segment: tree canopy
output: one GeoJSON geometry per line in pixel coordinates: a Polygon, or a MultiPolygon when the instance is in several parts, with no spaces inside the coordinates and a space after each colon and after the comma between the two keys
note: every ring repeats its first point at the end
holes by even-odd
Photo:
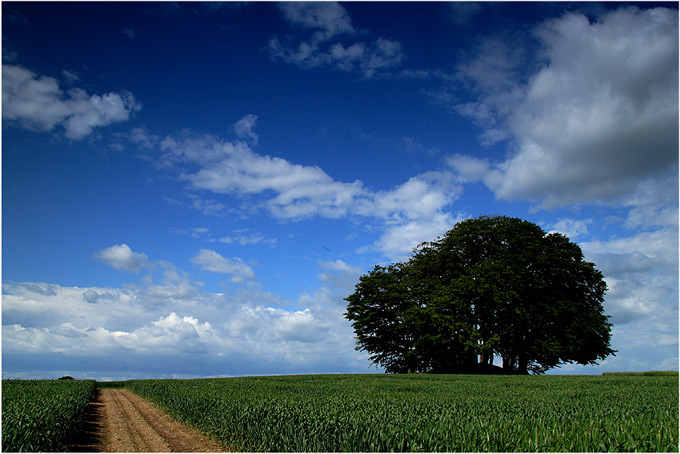
{"type": "Polygon", "coordinates": [[[492,363],[495,357],[501,358],[503,373],[541,373],[567,363],[594,364],[616,352],[610,348],[611,326],[602,308],[607,287],[602,274],[593,263],[586,261],[579,246],[562,234],[545,232],[537,225],[520,219],[501,216],[484,216],[459,222],[442,237],[417,247],[408,261],[387,266],[377,266],[367,275],[361,276],[354,293],[346,298],[348,304],[345,316],[351,322],[356,334],[357,350],[368,351],[371,360],[389,372],[473,373],[499,371],[492,363]]]}

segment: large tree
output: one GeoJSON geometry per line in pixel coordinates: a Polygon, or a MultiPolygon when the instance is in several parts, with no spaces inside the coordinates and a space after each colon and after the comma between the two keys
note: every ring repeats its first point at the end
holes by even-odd
{"type": "Polygon", "coordinates": [[[361,277],[354,293],[346,298],[348,305],[345,317],[351,321],[356,333],[357,349],[369,352],[372,361],[390,372],[418,372],[467,373],[492,371],[494,357],[501,357],[504,373],[540,373],[566,363],[593,364],[616,352],[610,348],[611,326],[603,312],[604,296],[607,288],[602,274],[593,263],[585,261],[580,247],[561,234],[548,234],[535,224],[515,218],[485,216],[458,223],[441,238],[420,245],[408,261],[384,267],[378,266],[370,273],[361,277]]]}

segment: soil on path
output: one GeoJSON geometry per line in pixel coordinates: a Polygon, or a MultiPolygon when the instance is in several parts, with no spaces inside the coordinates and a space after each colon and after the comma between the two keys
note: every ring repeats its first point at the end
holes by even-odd
{"type": "Polygon", "coordinates": [[[96,399],[89,404],[87,423],[84,431],[80,434],[71,447],[71,452],[223,452],[227,450],[207,436],[202,434],[192,427],[179,423],[152,403],[125,389],[108,389],[100,389],[96,399]]]}

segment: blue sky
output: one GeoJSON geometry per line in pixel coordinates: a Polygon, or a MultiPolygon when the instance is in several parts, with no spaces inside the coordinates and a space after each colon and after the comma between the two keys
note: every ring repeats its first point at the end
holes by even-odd
{"type": "Polygon", "coordinates": [[[612,346],[618,353],[595,367],[563,366],[557,373],[600,373],[605,371],[678,370],[678,12],[676,3],[166,3],[2,3],[2,377],[52,378],[67,374],[80,378],[110,379],[255,375],[263,374],[376,372],[364,353],[355,351],[351,325],[342,315],[358,278],[379,264],[405,260],[417,243],[433,240],[461,220],[485,214],[517,216],[571,237],[604,274],[610,289],[604,307],[614,324],[612,346]]]}

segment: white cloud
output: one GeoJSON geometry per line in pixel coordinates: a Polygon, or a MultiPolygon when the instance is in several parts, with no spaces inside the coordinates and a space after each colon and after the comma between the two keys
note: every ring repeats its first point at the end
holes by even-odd
{"type": "Polygon", "coordinates": [[[335,44],[330,47],[330,61],[335,62],[336,68],[346,71],[352,71],[356,65],[360,64],[363,59],[366,48],[365,43],[355,43],[345,48],[340,42],[335,44]]]}
{"type": "Polygon", "coordinates": [[[610,356],[597,366],[583,366],[575,364],[563,366],[555,373],[580,374],[629,371],[678,370],[678,337],[677,324],[659,325],[655,323],[650,323],[650,319],[644,319],[639,322],[631,322],[621,327],[614,325],[612,332],[611,346],[617,351],[616,356],[610,356]]]}
{"type": "Polygon", "coordinates": [[[184,229],[173,227],[168,229],[169,232],[174,233],[180,235],[190,236],[194,238],[200,238],[207,237],[210,242],[215,240],[210,239],[211,235],[210,229],[203,227],[197,227],[188,229],[184,229]]]}
{"type": "Polygon", "coordinates": [[[159,142],[159,137],[149,133],[146,129],[137,127],[139,128],[133,128],[129,134],[128,139],[133,143],[144,148],[148,148],[150,149],[156,147],[159,142]]]}
{"type": "Polygon", "coordinates": [[[447,232],[458,222],[463,219],[442,212],[436,212],[428,216],[421,217],[404,223],[388,226],[377,242],[371,247],[363,248],[361,252],[371,250],[378,250],[393,261],[402,261],[408,259],[411,255],[414,248],[421,243],[427,241],[431,241],[447,232]]]}
{"type": "Polygon", "coordinates": [[[72,323],[63,323],[49,327],[26,328],[18,324],[3,326],[3,346],[8,353],[20,353],[24,354],[54,352],[78,356],[95,354],[97,349],[113,354],[126,353],[130,354],[151,353],[163,355],[178,352],[183,354],[211,350],[211,346],[219,343],[211,326],[208,322],[201,323],[196,319],[190,316],[179,317],[173,312],[166,317],[161,317],[156,321],[131,331],[111,330],[101,327],[79,327],[72,323]]]}
{"type": "Polygon", "coordinates": [[[288,346],[292,343],[317,343],[323,341],[324,329],[328,327],[325,321],[318,320],[308,308],[300,311],[290,311],[272,307],[259,306],[255,307],[242,308],[240,316],[226,325],[227,331],[233,336],[243,336],[250,341],[262,346],[267,345],[271,352],[287,356],[291,355],[297,348],[293,347],[293,352],[287,350],[283,345],[288,346]]]}
{"type": "MultiPolygon", "coordinates": [[[[103,356],[113,367],[113,374],[124,374],[142,360],[148,377],[160,377],[169,368],[175,371],[179,362],[185,372],[195,370],[197,375],[232,375],[278,373],[355,372],[367,369],[366,355],[355,351],[350,326],[342,316],[347,289],[361,270],[342,261],[322,262],[321,288],[312,294],[304,294],[295,302],[290,302],[252,287],[244,287],[232,295],[195,290],[188,299],[179,283],[188,282],[183,272],[170,263],[163,264],[165,280],[142,279],[142,285],[126,285],[124,289],[63,287],[38,283],[17,283],[3,285],[3,354],[24,359],[59,352],[59,368],[69,368],[63,364],[76,364],[85,371],[88,364],[97,364],[103,356]]],[[[226,272],[229,264],[217,254],[204,254],[206,265],[220,272],[226,272]]],[[[35,369],[51,367],[35,359],[35,369]]],[[[9,364],[5,355],[5,374],[9,364]]]]}
{"type": "Polygon", "coordinates": [[[572,219],[560,219],[552,225],[552,229],[547,233],[560,233],[572,239],[582,236],[588,233],[589,229],[588,225],[592,225],[594,221],[591,219],[584,220],[572,219]]]}
{"type": "MultiPolygon", "coordinates": [[[[271,58],[275,60],[279,59],[287,63],[294,64],[308,69],[328,66],[330,63],[330,56],[318,50],[318,45],[305,42],[300,42],[296,47],[286,44],[281,43],[278,37],[274,36],[268,41],[268,48],[271,58]]],[[[345,69],[344,66],[339,69],[345,69]]]]}
{"type": "MultiPolygon", "coordinates": [[[[611,314],[615,329],[613,349],[632,349],[625,334],[615,328],[622,325],[641,330],[644,324],[653,325],[658,336],[677,338],[678,214],[677,152],[678,130],[678,73],[677,10],[624,8],[608,13],[592,24],[583,14],[569,14],[538,26],[536,32],[543,45],[545,61],[523,85],[518,69],[520,63],[529,66],[524,55],[498,46],[496,53],[484,54],[461,68],[461,73],[474,82],[480,94],[475,102],[457,106],[458,111],[471,117],[487,131],[481,140],[491,145],[496,140],[511,139],[513,153],[501,162],[456,154],[447,161],[461,182],[481,181],[501,199],[523,199],[538,202],[542,208],[585,203],[600,203],[627,209],[629,214],[620,220],[623,228],[645,230],[628,237],[613,237],[606,241],[581,241],[586,258],[602,269],[609,286],[604,311],[611,314]]],[[[592,220],[562,219],[550,226],[555,230],[585,240],[594,224],[592,220]]]]}
{"type": "Polygon", "coordinates": [[[218,239],[218,241],[227,244],[238,244],[244,246],[248,245],[261,244],[263,243],[273,245],[278,241],[274,238],[266,238],[263,234],[259,233],[249,233],[246,229],[245,231],[235,232],[235,235],[225,236],[218,239]]]}
{"type": "Polygon", "coordinates": [[[253,130],[256,124],[258,117],[254,115],[250,114],[245,116],[236,123],[234,127],[236,133],[239,138],[245,139],[249,139],[253,144],[253,145],[257,145],[258,141],[258,136],[253,130]]]}
{"type": "Polygon", "coordinates": [[[180,317],[173,311],[166,317],[162,317],[148,325],[135,330],[129,333],[118,332],[114,334],[117,340],[130,349],[159,353],[172,353],[178,351],[185,353],[195,353],[199,351],[212,350],[210,345],[219,344],[219,340],[210,323],[206,322],[202,323],[192,316],[180,317]]]}
{"type": "Polygon", "coordinates": [[[545,64],[522,86],[516,65],[524,59],[502,46],[490,55],[483,55],[461,68],[461,75],[473,82],[481,93],[477,101],[458,106],[458,110],[478,121],[488,134],[484,138],[513,139],[517,151],[505,161],[495,162],[453,159],[450,163],[461,175],[482,180],[499,198],[538,200],[543,208],[576,203],[617,200],[632,193],[640,185],[669,168],[677,168],[678,118],[678,35],[677,11],[661,8],[642,10],[631,7],[610,12],[592,24],[581,14],[572,13],[540,25],[535,32],[544,46],[545,64]]]}
{"type": "Polygon", "coordinates": [[[405,59],[400,42],[380,37],[369,44],[362,42],[354,42],[346,46],[340,41],[341,35],[353,34],[357,33],[346,10],[336,2],[326,2],[314,3],[295,2],[291,3],[282,3],[280,7],[286,20],[293,26],[315,31],[311,36],[295,45],[291,43],[296,41],[289,37],[282,42],[276,35],[268,41],[268,48],[272,59],[277,59],[309,69],[327,67],[349,72],[358,70],[366,77],[373,77],[377,72],[399,66],[405,59]]]}
{"type": "MultiPolygon", "coordinates": [[[[677,346],[678,337],[678,229],[676,216],[674,225],[668,225],[649,231],[639,231],[629,236],[613,236],[605,240],[593,239],[581,241],[580,245],[587,260],[592,261],[603,274],[608,286],[604,305],[605,313],[612,316],[611,321],[614,325],[612,347],[622,352],[622,356],[658,356],[640,352],[655,345],[660,347],[667,346],[671,338],[677,346]],[[647,345],[634,345],[633,339],[638,339],[647,345]]],[[[555,230],[573,237],[587,237],[591,226],[596,225],[592,219],[561,219],[552,226],[555,230]]],[[[609,360],[604,370],[629,369],[640,370],[643,366],[616,360],[609,360]]],[[[650,225],[659,225],[652,219],[650,225]]]]}
{"type": "Polygon", "coordinates": [[[61,99],[63,93],[59,88],[57,79],[49,77],[40,77],[34,73],[19,66],[3,65],[3,117],[8,120],[18,120],[27,126],[37,129],[50,130],[58,123],[68,117],[70,109],[61,99]]]}
{"type": "Polygon", "coordinates": [[[451,229],[457,220],[447,209],[457,198],[462,188],[454,181],[451,173],[441,172],[429,172],[411,178],[405,183],[387,191],[381,191],[370,194],[356,205],[355,212],[364,216],[376,218],[384,222],[384,234],[371,246],[361,248],[360,252],[378,250],[391,260],[403,260],[410,255],[414,247],[425,241],[430,241],[451,229]]]}
{"type": "Polygon", "coordinates": [[[549,227],[578,239],[585,254],[603,272],[609,288],[605,300],[605,313],[611,315],[614,326],[612,346],[623,357],[649,357],[651,361],[634,363],[614,356],[603,363],[603,370],[636,370],[661,367],[652,358],[660,357],[649,350],[655,344],[668,358],[668,338],[677,342],[678,330],[678,39],[677,11],[661,8],[641,10],[632,6],[607,13],[591,24],[585,16],[572,13],[540,25],[535,33],[544,47],[544,63],[522,84],[521,65],[533,68],[525,56],[501,46],[461,67],[461,73],[479,89],[477,101],[457,106],[457,111],[473,118],[486,131],[481,142],[489,144],[510,138],[512,153],[502,162],[457,154],[446,161],[461,182],[481,181],[501,199],[521,199],[537,202],[540,209],[576,204],[603,204],[627,209],[627,215],[617,220],[625,228],[638,230],[631,236],[612,237],[605,241],[588,239],[594,220],[561,219],[549,227]],[[631,342],[638,335],[644,346],[631,342]]]}
{"type": "Polygon", "coordinates": [[[274,194],[265,201],[265,207],[276,217],[287,219],[301,219],[317,215],[334,218],[345,216],[352,200],[363,192],[361,182],[345,183],[335,181],[321,169],[315,166],[301,166],[277,157],[259,155],[241,142],[232,143],[208,136],[197,138],[189,138],[179,141],[168,137],[162,142],[163,158],[165,162],[186,162],[200,166],[198,171],[181,173],[180,178],[190,183],[196,189],[209,190],[216,193],[237,195],[274,194]]]}
{"type": "Polygon", "coordinates": [[[621,203],[625,206],[631,208],[625,223],[626,227],[631,229],[640,228],[650,229],[659,227],[666,228],[677,228],[678,224],[678,177],[677,168],[666,172],[639,184],[634,193],[621,203]]]}
{"type": "Polygon", "coordinates": [[[188,274],[180,270],[172,264],[166,261],[160,260],[155,262],[153,269],[156,274],[149,274],[143,278],[143,282],[146,287],[143,288],[144,296],[146,303],[150,305],[163,306],[185,302],[190,302],[196,299],[199,293],[197,288],[203,285],[199,282],[193,282],[188,278],[188,274]]]}
{"type": "Polygon", "coordinates": [[[406,221],[430,216],[444,209],[444,207],[452,203],[461,188],[452,182],[450,174],[438,172],[429,172],[411,178],[406,182],[388,191],[381,191],[371,194],[358,209],[359,213],[369,216],[381,217],[394,222],[406,221]]]}
{"type": "MultiPolygon", "coordinates": [[[[318,216],[334,219],[345,218],[355,215],[378,220],[388,230],[385,237],[373,246],[392,258],[398,250],[400,257],[410,252],[415,244],[430,239],[425,236],[435,231],[440,234],[452,227],[451,223],[442,228],[452,217],[445,212],[463,190],[452,172],[428,172],[420,174],[389,190],[369,191],[360,180],[349,183],[335,180],[319,167],[298,165],[281,158],[257,154],[243,142],[232,142],[208,135],[196,136],[186,135],[181,138],[167,137],[161,141],[161,167],[178,168],[180,180],[189,182],[191,188],[235,197],[240,200],[238,208],[230,207],[219,201],[192,195],[195,207],[206,211],[207,206],[218,206],[217,211],[241,212],[243,216],[264,209],[277,219],[297,221],[318,216]],[[410,228],[414,234],[407,234],[410,228]]],[[[253,244],[264,240],[259,237],[236,236],[224,236],[219,241],[229,244],[253,244]]]]}
{"type": "Polygon", "coordinates": [[[248,145],[240,141],[232,142],[222,140],[215,136],[206,134],[204,135],[186,135],[178,138],[168,136],[160,141],[159,148],[162,153],[160,164],[163,167],[170,167],[179,163],[184,163],[195,164],[201,166],[206,166],[218,162],[222,160],[245,155],[252,151],[248,145]]]}
{"type": "MultiPolygon", "coordinates": [[[[352,290],[363,270],[342,260],[320,262],[319,290],[301,295],[297,301],[290,302],[252,287],[243,287],[233,295],[208,292],[193,287],[186,274],[168,262],[155,262],[153,270],[162,272],[161,279],[144,278],[141,285],[127,285],[123,288],[79,288],[37,283],[16,283],[3,285],[3,353],[25,358],[50,352],[59,353],[62,361],[70,358],[85,366],[91,358],[105,357],[113,364],[132,364],[124,368],[144,360],[149,376],[160,377],[173,361],[190,362],[198,375],[349,371],[367,370],[366,355],[355,352],[351,326],[342,316],[346,306],[343,300],[352,290]],[[158,364],[151,364],[150,357],[156,358],[158,364]]],[[[658,368],[651,350],[677,350],[677,237],[663,230],[622,238],[614,237],[607,241],[582,243],[587,259],[595,261],[604,272],[611,288],[605,304],[605,312],[614,316],[614,348],[619,349],[619,356],[608,360],[604,368],[625,364],[625,369],[658,368]],[[632,351],[639,358],[649,357],[649,367],[635,366],[617,358],[630,356],[632,351]]],[[[394,232],[402,232],[402,238],[395,239],[395,252],[412,235],[419,235],[429,228],[441,227],[441,232],[427,232],[427,241],[444,232],[453,220],[436,214],[429,222],[394,225],[394,232]]],[[[231,261],[212,251],[200,252],[196,263],[215,272],[234,273],[239,261],[231,261]]]]}
{"type": "Polygon", "coordinates": [[[373,77],[379,71],[394,68],[400,65],[405,58],[403,54],[401,44],[396,41],[380,38],[369,44],[361,42],[356,42],[346,47],[341,42],[326,46],[316,43],[301,42],[297,47],[285,46],[277,37],[273,37],[268,44],[270,54],[273,59],[279,59],[287,63],[295,64],[307,69],[329,67],[348,72],[359,70],[367,78],[373,77]]]}
{"type": "Polygon", "coordinates": [[[12,283],[3,285],[2,306],[3,324],[17,324],[27,327],[53,326],[65,323],[70,323],[85,328],[89,326],[102,326],[108,321],[124,327],[130,326],[145,311],[136,303],[138,295],[134,290],[93,287],[88,288],[66,287],[52,284],[32,283],[12,283]]]}
{"type": "Polygon", "coordinates": [[[49,131],[60,125],[64,128],[66,137],[71,139],[80,140],[92,133],[94,128],[128,120],[129,116],[141,108],[130,92],[110,93],[102,95],[90,94],[79,88],[70,89],[66,96],[60,88],[58,81],[51,77],[41,76],[20,66],[12,65],[3,65],[3,120],[15,120],[24,127],[29,129],[49,131]]]}
{"type": "Polygon", "coordinates": [[[224,204],[213,199],[201,198],[197,195],[187,194],[188,197],[192,200],[191,205],[192,208],[199,210],[206,215],[217,215],[229,210],[229,208],[224,204]]]}
{"type": "MultiPolygon", "coordinates": [[[[258,195],[257,199],[247,198],[247,205],[263,207],[278,219],[299,220],[319,216],[330,218],[342,218],[354,215],[377,219],[389,229],[388,235],[374,246],[391,257],[399,250],[399,256],[410,252],[416,240],[420,242],[430,239],[425,236],[435,231],[440,235],[448,228],[441,228],[452,218],[444,211],[457,197],[462,189],[450,172],[429,172],[421,174],[390,190],[373,192],[366,189],[360,181],[346,183],[335,180],[318,167],[297,165],[281,158],[259,155],[241,142],[234,143],[211,136],[176,138],[168,137],[162,141],[163,161],[168,166],[190,164],[199,170],[183,170],[179,178],[189,182],[193,188],[244,198],[258,195]],[[410,228],[414,234],[405,234],[410,228]]],[[[236,242],[237,238],[225,237],[222,242],[236,242]]]]}
{"type": "Polygon", "coordinates": [[[107,291],[100,293],[97,291],[92,289],[88,289],[82,293],[82,299],[91,304],[96,304],[103,300],[116,300],[120,296],[115,293],[107,291]]]}
{"type": "Polygon", "coordinates": [[[402,51],[402,47],[399,42],[382,38],[380,38],[372,43],[368,53],[364,55],[361,61],[360,66],[363,73],[366,77],[371,77],[375,74],[377,70],[392,68],[400,65],[405,58],[402,51]]]}
{"type": "Polygon", "coordinates": [[[360,276],[364,271],[359,267],[350,265],[340,259],[333,261],[320,261],[319,264],[323,271],[317,277],[327,288],[331,288],[340,294],[345,296],[351,294],[360,276]]]}
{"type": "Polygon", "coordinates": [[[78,82],[80,82],[80,77],[74,72],[73,72],[66,70],[62,70],[62,75],[64,79],[67,83],[74,84],[78,82]]]}
{"type": "Polygon", "coordinates": [[[222,256],[218,253],[212,250],[206,249],[201,249],[198,255],[191,259],[192,263],[199,265],[204,270],[230,275],[230,281],[234,283],[242,283],[247,280],[251,280],[255,278],[255,272],[239,258],[229,259],[222,256]]]}
{"type": "Polygon", "coordinates": [[[127,244],[121,244],[112,246],[96,253],[94,257],[117,269],[126,271],[139,272],[141,268],[149,266],[150,264],[147,254],[133,252],[127,244]]]}
{"type": "Polygon", "coordinates": [[[315,40],[327,40],[337,35],[345,33],[354,33],[355,30],[351,23],[351,20],[346,10],[338,2],[285,2],[278,5],[283,14],[285,19],[292,25],[308,29],[316,30],[315,40]]]}
{"type": "Polygon", "coordinates": [[[594,241],[582,242],[581,246],[587,259],[594,262],[603,273],[610,289],[606,297],[605,311],[613,316],[612,321],[619,325],[647,319],[666,327],[665,332],[674,326],[677,333],[678,309],[678,227],[669,229],[662,229],[651,232],[642,232],[630,237],[613,237],[606,241],[594,241]]]}
{"type": "Polygon", "coordinates": [[[485,180],[492,171],[491,166],[488,160],[476,158],[468,155],[457,154],[447,158],[447,164],[456,171],[457,177],[460,181],[464,182],[485,180]]]}

